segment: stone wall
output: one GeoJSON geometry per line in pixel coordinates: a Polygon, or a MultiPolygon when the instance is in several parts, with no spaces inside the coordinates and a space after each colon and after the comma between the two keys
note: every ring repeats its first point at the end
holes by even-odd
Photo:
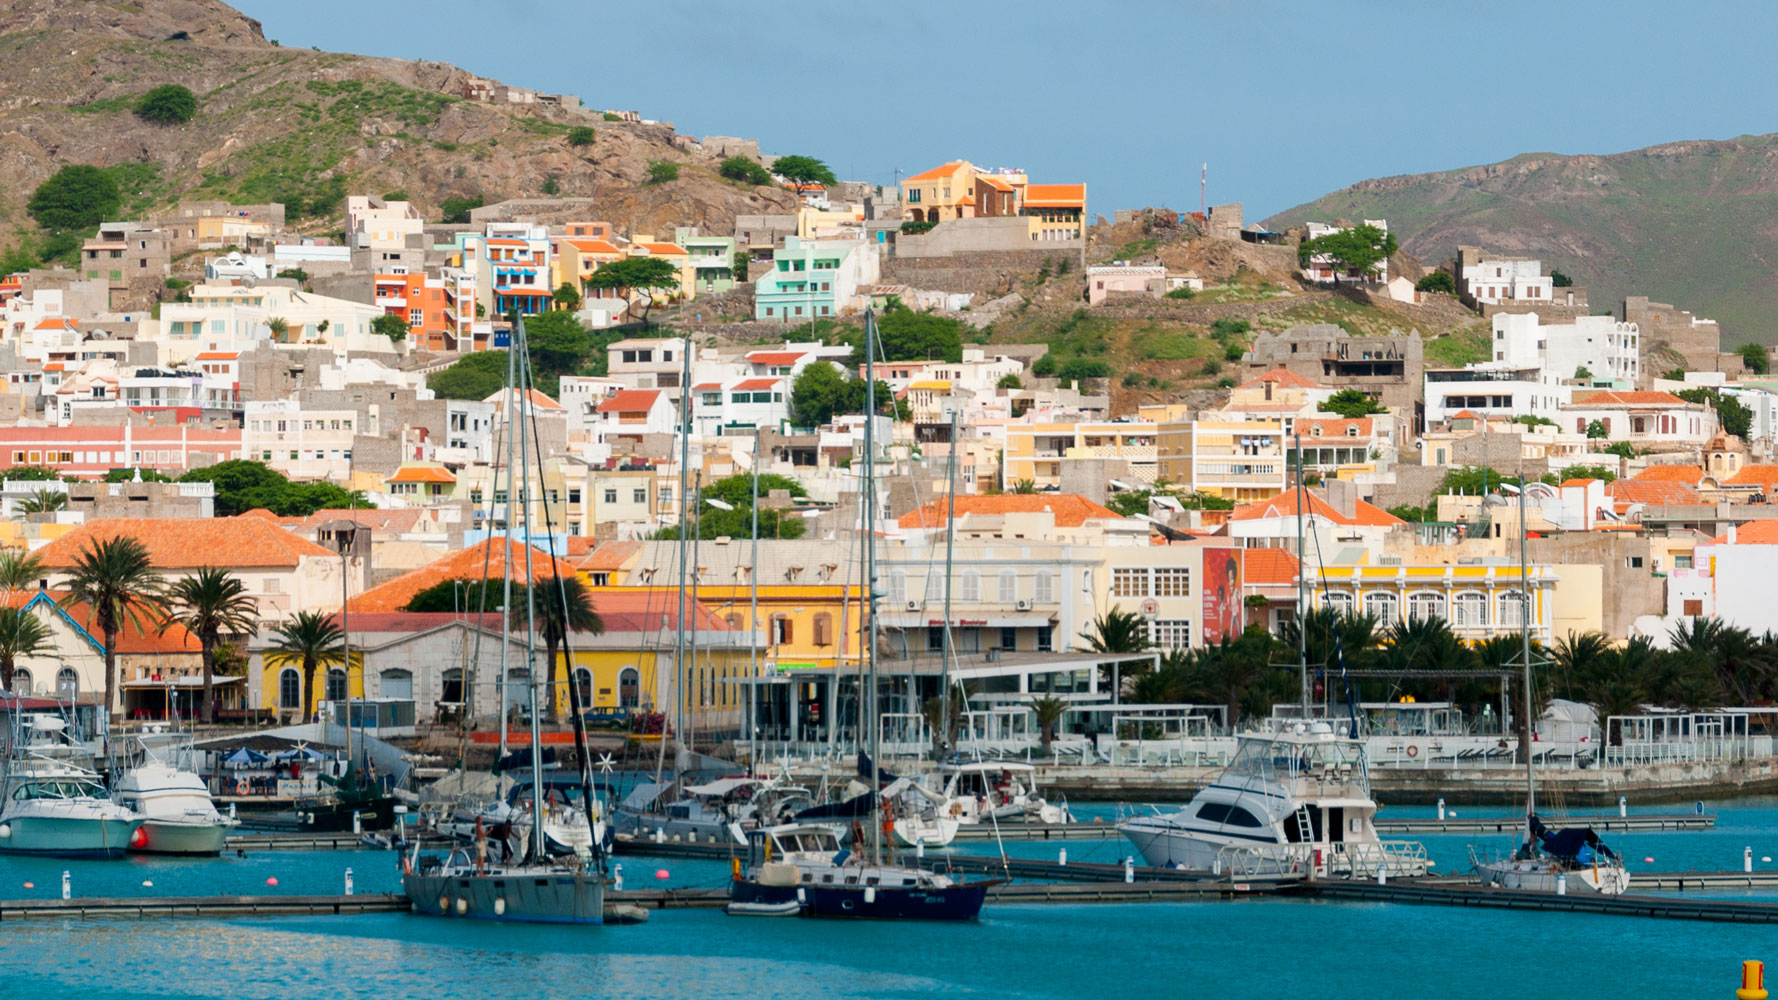
{"type": "Polygon", "coordinates": [[[1065,250],[1060,252],[1006,251],[987,253],[963,253],[937,258],[906,258],[896,255],[883,258],[881,284],[904,284],[912,287],[950,292],[970,292],[993,297],[1004,295],[1014,290],[1018,279],[1036,272],[1047,263],[1053,272],[1061,260],[1073,258],[1073,254],[1065,250]]]}
{"type": "Polygon", "coordinates": [[[1646,296],[1633,296],[1624,298],[1619,319],[1638,324],[1642,351],[1645,356],[1665,348],[1684,357],[1687,370],[1715,371],[1722,351],[1720,326],[1714,321],[1695,317],[1691,313],[1668,304],[1650,301],[1646,296]]]}
{"type": "Polygon", "coordinates": [[[1393,470],[1395,479],[1394,483],[1380,482],[1374,486],[1372,502],[1385,509],[1402,505],[1425,506],[1429,504],[1446,471],[1445,467],[1397,464],[1393,470]]]}
{"type": "Polygon", "coordinates": [[[1286,299],[1273,299],[1249,302],[1217,303],[1194,303],[1190,300],[1140,298],[1136,301],[1120,303],[1109,301],[1093,308],[1094,314],[1133,318],[1163,317],[1187,323],[1207,325],[1226,317],[1254,320],[1265,313],[1332,298],[1335,293],[1328,291],[1310,291],[1296,294],[1286,299]]]}
{"type": "Polygon", "coordinates": [[[1035,254],[1040,258],[1073,255],[1077,262],[1084,261],[1085,239],[1036,243],[1031,240],[1028,219],[1014,216],[1008,217],[954,219],[944,222],[924,234],[914,235],[898,233],[892,237],[892,254],[899,258],[922,258],[1003,253],[1035,254]]]}

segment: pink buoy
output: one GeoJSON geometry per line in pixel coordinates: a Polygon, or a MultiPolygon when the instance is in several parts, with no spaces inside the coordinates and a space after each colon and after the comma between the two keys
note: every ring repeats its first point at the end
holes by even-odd
{"type": "Polygon", "coordinates": [[[658,869],[655,873],[655,878],[658,880],[667,880],[670,876],[668,869],[658,869]]]}
{"type": "Polygon", "coordinates": [[[23,888],[28,889],[34,889],[34,883],[28,881],[23,883],[23,888]]]}
{"type": "Polygon", "coordinates": [[[1653,863],[1654,859],[1651,855],[1643,859],[1644,863],[1653,863]]]}
{"type": "Polygon", "coordinates": [[[266,885],[275,887],[279,884],[279,880],[273,876],[266,879],[266,885]]]}

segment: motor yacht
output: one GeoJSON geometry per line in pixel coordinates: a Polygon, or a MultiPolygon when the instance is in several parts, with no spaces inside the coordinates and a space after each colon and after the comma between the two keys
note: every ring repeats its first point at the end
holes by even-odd
{"type": "Polygon", "coordinates": [[[57,716],[38,714],[23,719],[22,731],[6,761],[0,801],[0,852],[98,858],[118,858],[141,836],[142,816],[110,800],[85,749],[68,731],[65,720],[57,716]]]}
{"type": "Polygon", "coordinates": [[[152,730],[132,739],[125,757],[118,764],[111,796],[114,802],[142,817],[141,834],[130,846],[131,852],[188,855],[219,855],[228,836],[240,823],[218,811],[202,778],[197,773],[195,751],[191,735],[152,730]]]}
{"type": "Polygon", "coordinates": [[[1424,848],[1416,842],[1382,841],[1373,824],[1377,806],[1370,793],[1362,741],[1337,736],[1326,722],[1292,724],[1278,731],[1240,734],[1232,763],[1182,809],[1171,813],[1124,818],[1117,826],[1150,865],[1225,874],[1308,874],[1334,876],[1419,875],[1427,870],[1424,848]]]}

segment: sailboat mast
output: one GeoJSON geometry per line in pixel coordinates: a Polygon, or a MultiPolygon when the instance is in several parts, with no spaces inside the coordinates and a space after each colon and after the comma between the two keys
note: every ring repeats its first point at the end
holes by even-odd
{"type": "Polygon", "coordinates": [[[680,507],[678,549],[679,577],[679,595],[677,627],[675,633],[674,682],[672,709],[673,731],[676,743],[676,772],[683,772],[688,762],[684,741],[684,688],[687,623],[689,619],[687,604],[687,572],[689,535],[690,531],[689,464],[692,417],[690,338],[686,337],[680,343],[682,358],[680,418],[680,450],[678,498],[680,507]]]}
{"type": "MultiPolygon", "coordinates": [[[[498,681],[499,751],[496,760],[496,773],[509,751],[507,681],[509,669],[508,665],[509,637],[511,632],[513,508],[514,494],[513,478],[515,441],[515,405],[518,388],[517,356],[518,320],[513,316],[513,329],[509,336],[505,410],[507,497],[504,510],[503,595],[501,606],[501,638],[498,681]]],[[[499,478],[497,466],[490,484],[490,491],[497,494],[499,478]]],[[[471,705],[474,700],[474,692],[470,691],[466,696],[471,705]]],[[[485,573],[482,585],[485,604],[485,573]]]]}
{"type": "Polygon", "coordinates": [[[945,571],[943,595],[943,613],[944,621],[941,637],[941,710],[938,724],[941,730],[938,743],[942,750],[949,752],[950,686],[952,609],[951,605],[953,564],[955,499],[957,495],[956,468],[957,418],[954,410],[950,422],[950,455],[946,504],[945,535],[945,571]]]}
{"type": "Polygon", "coordinates": [[[1310,689],[1306,634],[1307,626],[1306,584],[1307,580],[1304,529],[1305,490],[1301,438],[1298,432],[1294,437],[1296,475],[1297,537],[1296,554],[1298,561],[1297,601],[1296,614],[1297,620],[1300,681],[1300,701],[1302,717],[1306,720],[1309,716],[1310,689]]]}
{"type": "MultiPolygon", "coordinates": [[[[756,712],[758,685],[760,674],[759,645],[758,588],[759,565],[758,554],[759,528],[759,494],[760,432],[756,426],[754,437],[751,501],[752,509],[750,539],[749,602],[750,606],[749,625],[749,636],[751,651],[751,676],[753,682],[749,684],[749,720],[748,736],[750,744],[756,741],[757,727],[756,712]]],[[[750,756],[757,760],[757,747],[750,756]]]]}
{"type": "Polygon", "coordinates": [[[1525,753],[1527,785],[1527,841],[1531,838],[1530,821],[1536,810],[1535,789],[1535,775],[1531,742],[1534,720],[1533,712],[1532,669],[1530,638],[1531,597],[1528,585],[1526,504],[1524,475],[1521,471],[1519,486],[1519,515],[1521,590],[1521,626],[1524,709],[1525,713],[1523,749],[1525,753]]]}
{"type": "MultiPolygon", "coordinates": [[[[522,500],[526,613],[526,671],[530,717],[530,749],[533,791],[532,800],[533,856],[541,861],[545,856],[544,814],[548,796],[543,783],[536,658],[535,583],[532,561],[529,466],[530,452],[538,446],[527,434],[525,417],[530,404],[527,366],[520,367],[520,380],[517,386],[518,440],[520,463],[519,489],[522,500]]],[[[524,351],[524,329],[522,318],[515,322],[514,352],[524,351]]],[[[539,475],[542,479],[542,461],[539,453],[539,475]]],[[[507,578],[510,586],[511,575],[509,571],[507,578]]]]}
{"type": "Polygon", "coordinates": [[[875,632],[877,621],[874,473],[874,436],[875,398],[874,357],[876,346],[876,327],[873,313],[867,310],[865,318],[865,378],[864,473],[862,481],[861,519],[865,537],[864,579],[865,585],[866,642],[862,653],[868,661],[867,717],[870,727],[871,787],[872,802],[871,823],[872,859],[880,860],[882,850],[880,812],[880,725],[875,648],[875,632]]]}

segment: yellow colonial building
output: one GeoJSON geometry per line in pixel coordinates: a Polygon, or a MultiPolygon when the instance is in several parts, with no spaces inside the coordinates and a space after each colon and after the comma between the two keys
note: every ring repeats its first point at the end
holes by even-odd
{"type": "Polygon", "coordinates": [[[1525,606],[1522,594],[1531,594],[1529,626],[1533,640],[1547,644],[1572,632],[1597,631],[1601,622],[1599,566],[1528,566],[1522,585],[1519,565],[1502,561],[1486,565],[1328,565],[1319,575],[1310,567],[1313,605],[1369,615],[1376,620],[1379,630],[1404,620],[1445,619],[1459,638],[1470,641],[1520,634],[1525,606]]]}

